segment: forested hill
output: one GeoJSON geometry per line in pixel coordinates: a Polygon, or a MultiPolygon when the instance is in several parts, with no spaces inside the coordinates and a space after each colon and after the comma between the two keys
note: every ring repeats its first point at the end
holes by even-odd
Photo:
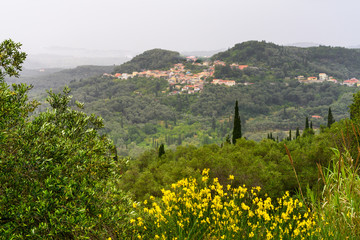
{"type": "Polygon", "coordinates": [[[152,49],[145,52],[139,55],[138,55],[128,62],[116,67],[115,68],[114,72],[123,73],[131,73],[135,71],[140,71],[152,69],[165,69],[170,68],[174,64],[184,61],[184,58],[180,56],[180,53],[173,51],[166,50],[160,49],[152,49]]]}
{"type": "Polygon", "coordinates": [[[294,77],[300,75],[309,76],[324,72],[333,77],[342,79],[346,79],[360,75],[360,49],[349,49],[341,47],[334,47],[324,46],[305,48],[286,46],[280,46],[272,43],[252,41],[237,44],[226,51],[213,55],[211,60],[222,60],[229,64],[234,63],[244,64],[262,69],[271,69],[272,72],[276,72],[276,75],[284,77],[294,77]]]}

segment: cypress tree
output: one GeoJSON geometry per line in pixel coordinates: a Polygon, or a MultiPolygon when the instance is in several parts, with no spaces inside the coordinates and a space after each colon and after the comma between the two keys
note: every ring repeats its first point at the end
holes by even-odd
{"type": "Polygon", "coordinates": [[[291,129],[289,131],[289,135],[288,140],[291,141],[292,140],[292,136],[291,129]]]}
{"type": "Polygon", "coordinates": [[[309,129],[309,122],[308,117],[306,117],[305,127],[305,131],[307,129],[309,129]]]}
{"type": "Polygon", "coordinates": [[[310,121],[310,129],[313,129],[312,121],[310,121]]]}
{"type": "Polygon", "coordinates": [[[241,122],[239,114],[238,106],[238,102],[236,99],[235,108],[234,120],[233,133],[233,139],[232,137],[233,144],[235,144],[237,139],[241,138],[242,137],[241,126],[241,122]]]}
{"type": "Polygon", "coordinates": [[[330,128],[331,126],[335,121],[335,119],[333,117],[330,106],[328,112],[328,118],[327,127],[330,128]]]}
{"type": "Polygon", "coordinates": [[[297,127],[296,130],[296,139],[300,137],[299,127],[297,127]]]}
{"type": "Polygon", "coordinates": [[[158,154],[159,158],[166,153],[165,152],[164,144],[161,144],[159,148],[159,150],[158,154]]]}

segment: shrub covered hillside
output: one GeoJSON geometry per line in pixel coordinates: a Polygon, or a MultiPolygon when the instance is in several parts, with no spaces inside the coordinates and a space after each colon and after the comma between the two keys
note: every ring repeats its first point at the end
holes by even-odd
{"type": "Polygon", "coordinates": [[[152,49],[134,57],[133,59],[119,66],[115,67],[114,72],[123,73],[131,73],[137,71],[142,71],[146,69],[169,69],[172,65],[185,60],[178,52],[160,49],[152,49]]]}
{"type": "Polygon", "coordinates": [[[291,77],[295,77],[299,75],[310,76],[321,72],[325,72],[332,76],[342,79],[346,79],[350,76],[356,76],[360,74],[358,66],[360,62],[360,51],[357,49],[349,49],[341,47],[320,46],[318,47],[303,48],[286,46],[280,46],[272,43],[253,41],[249,41],[238,44],[226,51],[216,54],[211,58],[214,60],[221,60],[230,64],[234,62],[241,64],[248,64],[257,68],[250,70],[245,74],[250,75],[274,76],[276,78],[291,77]]]}

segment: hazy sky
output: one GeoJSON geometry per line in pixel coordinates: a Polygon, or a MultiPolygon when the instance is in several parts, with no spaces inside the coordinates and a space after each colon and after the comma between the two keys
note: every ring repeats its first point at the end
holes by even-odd
{"type": "Polygon", "coordinates": [[[180,51],[209,50],[225,49],[237,43],[249,40],[263,40],[280,44],[285,44],[301,42],[310,42],[336,46],[349,46],[360,45],[360,32],[358,26],[360,22],[360,0],[220,0],[80,0],[1,0],[0,23],[0,41],[10,38],[23,44],[23,50],[33,53],[55,46],[107,50],[131,50],[140,51],[156,48],[160,48],[180,51]]]}

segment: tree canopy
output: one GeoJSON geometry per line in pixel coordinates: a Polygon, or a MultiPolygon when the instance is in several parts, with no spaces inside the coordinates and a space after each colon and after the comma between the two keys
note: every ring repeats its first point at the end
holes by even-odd
{"type": "Polygon", "coordinates": [[[136,71],[140,71],[152,69],[152,70],[159,69],[165,69],[169,68],[174,64],[181,62],[185,60],[178,52],[160,49],[152,49],[145,52],[136,56],[131,60],[119,66],[115,67],[114,72],[125,73],[131,73],[136,71]]]}
{"type": "Polygon", "coordinates": [[[234,63],[245,64],[256,68],[248,68],[242,72],[248,75],[257,75],[261,78],[272,76],[278,79],[282,79],[285,77],[294,77],[300,75],[309,76],[313,76],[324,72],[331,76],[338,78],[345,79],[350,75],[355,76],[360,75],[360,71],[358,67],[360,63],[360,50],[356,49],[350,49],[339,47],[320,46],[318,47],[303,48],[287,46],[282,46],[263,41],[247,41],[236,45],[228,50],[214,55],[211,59],[224,61],[229,64],[234,63]]]}
{"type": "Polygon", "coordinates": [[[121,208],[127,199],[121,190],[116,190],[116,180],[120,170],[120,164],[112,141],[107,136],[101,136],[98,132],[103,126],[102,118],[93,115],[89,116],[81,111],[82,103],[76,103],[79,111],[70,107],[69,88],[64,88],[63,93],[55,93],[49,90],[49,96],[47,100],[50,105],[50,109],[37,115],[30,115],[38,105],[37,101],[28,102],[27,93],[31,87],[24,84],[8,86],[3,79],[4,75],[18,76],[21,64],[25,59],[25,54],[19,51],[21,45],[8,40],[2,44],[0,64],[2,68],[0,79],[0,215],[0,234],[4,239],[21,238],[38,239],[42,238],[65,239],[72,239],[80,237],[97,237],[104,238],[115,234],[115,226],[118,231],[122,224],[119,220],[124,218],[123,210],[127,207],[121,208]],[[109,194],[113,195],[110,200],[105,198],[109,194]],[[116,202],[117,208],[113,207],[116,202]]]}

